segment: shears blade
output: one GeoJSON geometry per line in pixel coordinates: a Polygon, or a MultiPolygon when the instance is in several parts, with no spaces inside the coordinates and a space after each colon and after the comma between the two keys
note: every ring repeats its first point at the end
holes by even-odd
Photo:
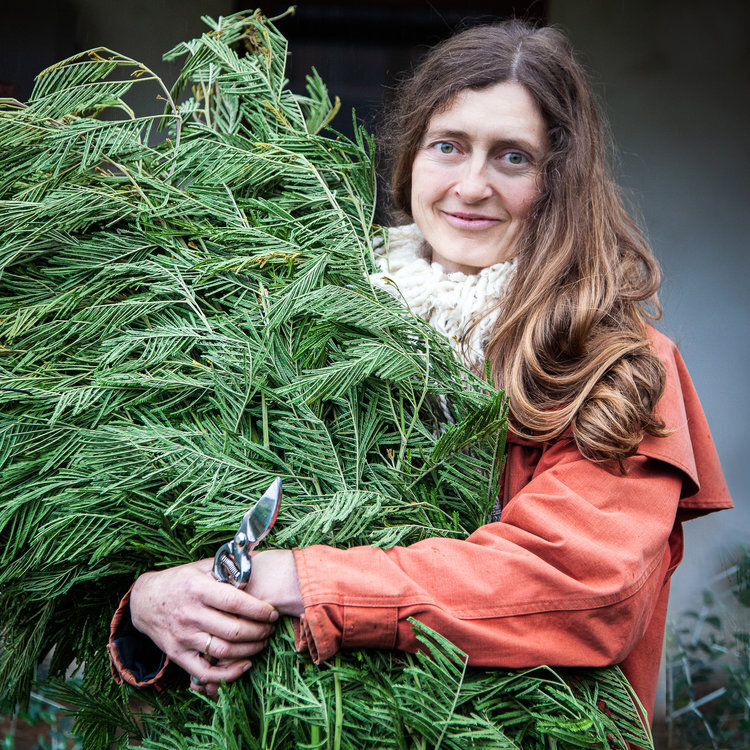
{"type": "Polygon", "coordinates": [[[275,522],[278,514],[282,492],[282,486],[281,477],[276,477],[259,501],[245,515],[240,526],[240,531],[245,530],[249,543],[255,546],[268,534],[275,522]]]}

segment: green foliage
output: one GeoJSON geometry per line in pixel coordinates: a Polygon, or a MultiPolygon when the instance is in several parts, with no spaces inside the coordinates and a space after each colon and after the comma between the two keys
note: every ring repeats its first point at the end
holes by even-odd
{"type": "Polygon", "coordinates": [[[140,572],[211,555],[233,533],[239,518],[276,475],[283,477],[285,496],[271,544],[405,545],[433,535],[464,537],[487,519],[497,493],[506,419],[503,397],[457,364],[445,339],[370,282],[375,238],[372,143],[360,128],[352,142],[325,128],[335,111],[317,74],[310,77],[307,96],[293,95],[284,85],[286,42],[258,12],[218,19],[201,38],[177,46],[167,57],[184,59],[184,68],[171,92],[142,64],[103,48],[84,53],[41,72],[28,104],[5,100],[0,107],[0,599],[3,617],[0,680],[12,702],[26,700],[37,665],[51,649],[51,674],[61,679],[71,662],[83,665],[82,682],[58,682],[56,695],[74,706],[84,747],[122,747],[135,742],[151,748],[246,747],[623,747],[628,738],[650,747],[627,685],[619,671],[514,673],[467,669],[463,655],[441,637],[413,624],[431,656],[349,652],[320,668],[294,651],[289,628],[276,637],[245,679],[226,688],[216,706],[182,689],[156,695],[113,684],[105,651],[109,619],[120,595],[140,572]],[[167,104],[159,116],[137,117],[126,103],[132,86],[152,86],[167,104]]]}
{"type": "Polygon", "coordinates": [[[111,714],[109,702],[125,691],[111,683],[101,686],[102,694],[83,689],[77,684],[59,685],[55,697],[77,705],[84,747],[107,747],[121,727],[143,739],[143,746],[155,750],[194,750],[221,747],[256,750],[267,748],[451,748],[484,747],[532,750],[547,748],[625,748],[628,741],[649,748],[650,740],[639,727],[638,714],[629,688],[618,669],[554,671],[546,667],[518,672],[466,668],[466,655],[440,636],[414,621],[417,636],[430,654],[385,654],[365,651],[339,657],[319,667],[295,653],[290,623],[283,625],[269,649],[269,655],[248,673],[247,680],[223,688],[217,705],[191,694],[172,695],[169,700],[145,691],[137,708],[122,699],[111,714]],[[170,730],[163,731],[165,716],[170,730]]]}
{"type": "Polygon", "coordinates": [[[689,611],[682,613],[679,623],[670,629],[668,635],[667,666],[668,704],[667,717],[671,747],[709,748],[727,750],[747,748],[750,744],[750,635],[747,626],[750,603],[750,551],[744,549],[736,563],[717,578],[730,581],[725,593],[730,593],[742,619],[739,628],[727,625],[726,620],[732,617],[722,605],[721,598],[709,591],[704,592],[703,605],[699,611],[689,611]]]}

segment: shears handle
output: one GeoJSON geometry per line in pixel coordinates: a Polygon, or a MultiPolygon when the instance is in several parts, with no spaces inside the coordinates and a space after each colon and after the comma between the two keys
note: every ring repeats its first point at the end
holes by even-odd
{"type": "Polygon", "coordinates": [[[245,585],[249,579],[252,571],[252,559],[248,556],[242,570],[239,569],[235,563],[232,553],[232,543],[226,543],[219,548],[214,558],[213,571],[214,576],[218,581],[231,584],[236,587],[241,587],[245,585]]]}

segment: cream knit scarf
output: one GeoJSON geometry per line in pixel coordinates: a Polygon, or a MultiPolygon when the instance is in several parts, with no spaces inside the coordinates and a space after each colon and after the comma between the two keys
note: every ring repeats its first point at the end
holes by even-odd
{"type": "Polygon", "coordinates": [[[447,337],[458,357],[464,356],[469,365],[482,367],[490,333],[497,319],[498,310],[479,316],[501,298],[516,266],[515,259],[481,269],[478,274],[468,275],[462,272],[446,273],[438,262],[431,262],[426,255],[426,243],[418,228],[413,224],[389,229],[389,246],[376,248],[376,257],[381,271],[370,276],[374,283],[404,301],[410,309],[447,337]],[[467,338],[467,333],[476,316],[479,321],[467,338]]]}

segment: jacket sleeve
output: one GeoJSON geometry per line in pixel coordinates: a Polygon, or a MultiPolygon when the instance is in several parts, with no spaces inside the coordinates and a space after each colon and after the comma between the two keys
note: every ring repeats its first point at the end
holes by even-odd
{"type": "Polygon", "coordinates": [[[112,676],[118,684],[126,683],[136,687],[153,687],[158,691],[179,680],[178,675],[184,678],[184,672],[171,662],[165,654],[145,635],[139,632],[132,623],[130,611],[130,601],[131,587],[122,599],[111,621],[109,642],[107,648],[112,676]]]}
{"type": "Polygon", "coordinates": [[[668,566],[667,542],[674,525],[682,484],[681,473],[668,463],[644,456],[630,458],[628,475],[583,458],[569,439],[560,440],[545,449],[530,482],[506,503],[500,521],[481,527],[465,541],[436,538],[386,550],[366,546],[343,550],[322,546],[294,550],[305,610],[297,629],[297,648],[309,650],[316,661],[326,660],[340,648],[378,647],[413,651],[419,648],[406,618],[414,617],[445,636],[467,653],[473,665],[518,668],[544,664],[563,666],[601,666],[620,662],[644,633],[668,566]]]}

